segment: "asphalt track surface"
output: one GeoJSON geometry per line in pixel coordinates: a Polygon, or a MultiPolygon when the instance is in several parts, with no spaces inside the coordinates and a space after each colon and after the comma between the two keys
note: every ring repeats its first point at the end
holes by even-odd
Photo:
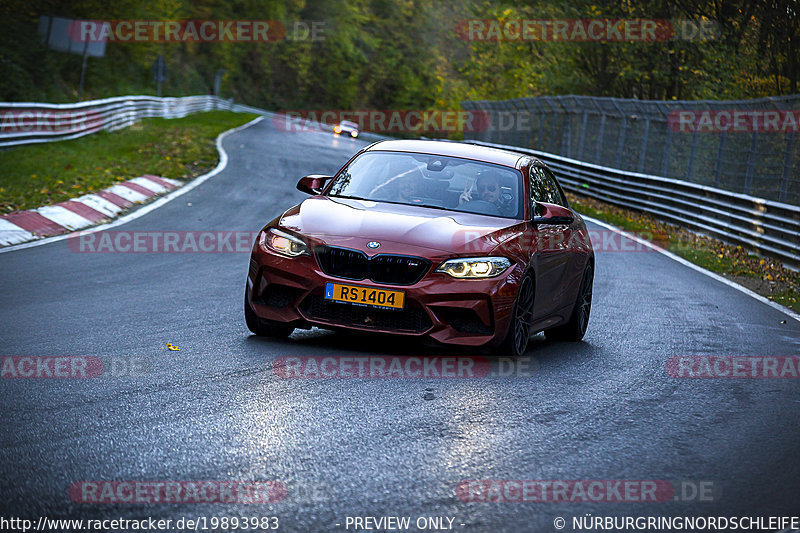
{"type": "MultiPolygon", "coordinates": [[[[454,352],[394,338],[355,336],[321,330],[299,331],[284,342],[250,336],[242,319],[242,296],[249,254],[77,254],[63,241],[0,254],[0,343],[3,356],[91,356],[147,359],[147,373],[133,377],[86,379],[0,379],[0,514],[5,517],[170,518],[205,516],[279,516],[282,531],[344,531],[346,516],[451,516],[455,531],[554,531],[553,520],[583,515],[770,516],[800,513],[800,390],[797,379],[676,379],[665,373],[667,359],[684,355],[800,355],[800,321],[658,253],[598,252],[593,312],[584,343],[549,343],[539,334],[527,350],[533,373],[468,379],[282,379],[270,366],[277,357],[300,355],[440,355],[454,352]],[[460,501],[454,489],[464,479],[712,481],[714,501],[493,503],[460,501]],[[270,504],[78,504],[69,499],[68,488],[83,480],[278,480],[286,486],[285,500],[270,504]],[[165,350],[168,341],[181,351],[165,350]]],[[[282,133],[266,120],[228,136],[223,142],[231,160],[222,172],[191,191],[116,230],[255,230],[305,196],[294,185],[303,174],[335,172],[365,142],[319,133],[282,133]]]]}

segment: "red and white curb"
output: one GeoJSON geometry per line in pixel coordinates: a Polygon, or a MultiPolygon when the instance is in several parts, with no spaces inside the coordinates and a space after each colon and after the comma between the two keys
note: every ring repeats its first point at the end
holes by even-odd
{"type": "Polygon", "coordinates": [[[31,210],[15,212],[0,216],[0,246],[9,246],[50,236],[59,235],[104,222],[111,219],[135,204],[143,202],[177,188],[183,184],[179,181],[151,175],[144,175],[113,186],[109,188],[53,205],[31,210]]]}

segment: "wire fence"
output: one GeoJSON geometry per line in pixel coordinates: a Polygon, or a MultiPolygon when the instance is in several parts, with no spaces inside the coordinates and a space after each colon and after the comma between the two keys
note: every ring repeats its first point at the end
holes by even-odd
{"type": "Polygon", "coordinates": [[[466,138],[537,150],[607,167],[679,179],[694,183],[800,206],[800,95],[738,101],[649,101],[601,97],[567,96],[521,98],[502,101],[462,101],[462,109],[485,116],[479,122],[484,125],[464,134],[466,138]]]}

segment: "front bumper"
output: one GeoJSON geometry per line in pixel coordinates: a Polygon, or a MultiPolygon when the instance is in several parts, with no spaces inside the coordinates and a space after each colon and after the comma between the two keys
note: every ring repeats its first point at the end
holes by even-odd
{"type": "Polygon", "coordinates": [[[498,277],[482,280],[463,280],[455,279],[444,273],[433,272],[440,262],[435,260],[427,273],[414,285],[379,284],[367,279],[355,281],[331,276],[323,272],[312,255],[288,258],[264,249],[256,242],[251,257],[248,278],[248,299],[253,310],[260,318],[304,328],[312,326],[414,336],[426,336],[445,344],[470,346],[497,345],[504,339],[509,327],[513,304],[522,272],[520,266],[515,264],[498,277]],[[362,286],[404,291],[406,301],[404,310],[386,310],[324,300],[324,290],[328,281],[362,286]]]}

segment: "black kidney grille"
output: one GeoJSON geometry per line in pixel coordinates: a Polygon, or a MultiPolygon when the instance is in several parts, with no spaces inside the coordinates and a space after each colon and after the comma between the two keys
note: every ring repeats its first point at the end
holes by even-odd
{"type": "Polygon", "coordinates": [[[377,283],[404,285],[412,285],[421,279],[430,267],[430,261],[424,258],[409,256],[382,254],[370,258],[360,251],[343,248],[322,246],[317,248],[315,252],[319,264],[324,273],[332,276],[355,280],[362,280],[368,278],[377,283]]]}
{"type": "Polygon", "coordinates": [[[378,283],[409,285],[417,282],[423,276],[430,266],[430,262],[422,258],[390,255],[379,255],[371,259],[370,266],[371,279],[378,283]]]}
{"type": "Polygon", "coordinates": [[[319,265],[325,273],[333,276],[356,280],[361,280],[367,278],[369,271],[369,259],[364,253],[354,250],[344,248],[328,247],[317,247],[316,254],[319,265]]]}

